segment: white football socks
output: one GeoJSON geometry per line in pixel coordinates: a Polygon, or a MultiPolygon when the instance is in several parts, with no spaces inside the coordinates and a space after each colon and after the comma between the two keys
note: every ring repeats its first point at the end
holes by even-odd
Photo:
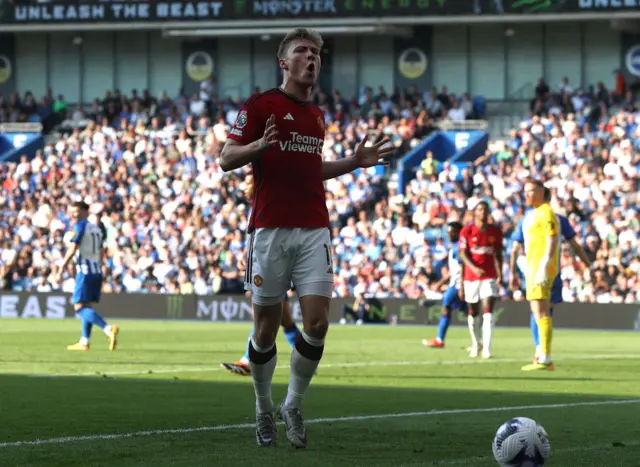
{"type": "MultiPolygon", "coordinates": [[[[291,356],[291,375],[287,395],[285,401],[285,407],[300,408],[302,401],[319,364],[319,360],[311,360],[305,357],[294,347],[291,356]]],[[[301,331],[302,338],[311,346],[320,348],[324,346],[324,339],[320,339],[312,337],[301,331]]]]}
{"type": "Polygon", "coordinates": [[[490,355],[491,351],[491,347],[493,328],[493,313],[484,313],[482,319],[483,319],[482,328],[483,351],[483,355],[490,355]]]}
{"type": "MultiPolygon", "coordinates": [[[[258,412],[262,413],[274,411],[274,406],[271,395],[271,385],[277,362],[277,352],[270,360],[263,364],[257,364],[250,360],[251,373],[256,397],[256,407],[258,412]]],[[[275,344],[263,349],[257,345],[253,337],[251,339],[251,345],[256,352],[262,354],[266,353],[272,350],[275,344]]]]}
{"type": "Polygon", "coordinates": [[[474,317],[468,314],[468,325],[471,338],[472,342],[472,348],[479,349],[480,336],[478,326],[479,328],[479,317],[474,317]]]}

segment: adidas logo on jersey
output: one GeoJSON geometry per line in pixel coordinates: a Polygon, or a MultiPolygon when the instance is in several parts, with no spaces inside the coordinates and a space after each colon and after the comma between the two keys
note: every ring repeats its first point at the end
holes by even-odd
{"type": "Polygon", "coordinates": [[[294,120],[293,116],[289,113],[287,113],[284,117],[285,120],[295,121],[294,120]]]}

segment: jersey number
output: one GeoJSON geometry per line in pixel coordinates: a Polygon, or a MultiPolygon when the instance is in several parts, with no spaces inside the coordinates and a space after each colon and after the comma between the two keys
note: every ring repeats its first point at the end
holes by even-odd
{"type": "Polygon", "coordinates": [[[94,232],[92,233],[91,234],[92,246],[92,250],[94,255],[99,251],[101,242],[101,234],[94,232]]]}

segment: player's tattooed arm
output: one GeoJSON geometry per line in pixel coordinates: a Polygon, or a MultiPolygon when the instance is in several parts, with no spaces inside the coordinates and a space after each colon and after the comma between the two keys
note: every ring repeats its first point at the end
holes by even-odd
{"type": "Polygon", "coordinates": [[[515,290],[516,286],[516,280],[517,260],[520,254],[521,246],[520,242],[514,241],[512,247],[510,256],[509,267],[510,272],[509,277],[509,286],[511,290],[515,290]]]}
{"type": "Polygon", "coordinates": [[[495,262],[495,266],[497,274],[497,282],[501,285],[503,281],[503,270],[504,252],[502,246],[497,246],[494,257],[495,262]]]}
{"type": "Polygon", "coordinates": [[[220,159],[220,166],[225,172],[237,169],[253,162],[270,147],[278,142],[278,132],[275,123],[275,116],[271,115],[266,123],[264,134],[260,139],[246,145],[243,145],[232,139],[227,139],[222,151],[220,159]]]}
{"type": "Polygon", "coordinates": [[[584,249],[580,244],[575,237],[568,241],[573,251],[589,269],[592,265],[592,262],[586,253],[584,249]]]}
{"type": "Polygon", "coordinates": [[[323,179],[326,180],[338,177],[345,174],[352,172],[358,168],[356,161],[354,157],[347,158],[335,161],[322,161],[322,167],[323,179]]]}

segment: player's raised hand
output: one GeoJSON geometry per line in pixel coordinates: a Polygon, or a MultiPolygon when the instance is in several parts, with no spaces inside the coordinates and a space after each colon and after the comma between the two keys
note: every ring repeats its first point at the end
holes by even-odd
{"type": "Polygon", "coordinates": [[[362,168],[366,168],[379,165],[389,165],[389,161],[387,159],[395,152],[396,148],[392,146],[384,146],[390,141],[386,138],[384,138],[378,142],[368,147],[366,145],[368,139],[368,135],[365,136],[355,150],[355,156],[358,167],[362,168]]]}
{"type": "Polygon", "coordinates": [[[260,141],[262,147],[266,148],[272,146],[278,142],[278,132],[276,126],[276,119],[274,114],[272,114],[267,121],[266,124],[264,133],[260,141]]]}

